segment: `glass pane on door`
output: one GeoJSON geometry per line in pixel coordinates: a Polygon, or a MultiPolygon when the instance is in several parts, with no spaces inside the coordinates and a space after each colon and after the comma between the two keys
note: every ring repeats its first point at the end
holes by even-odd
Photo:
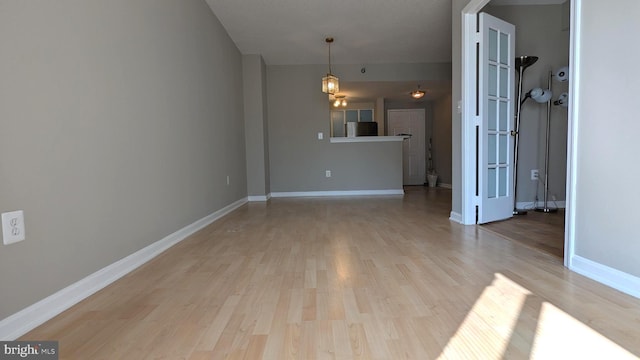
{"type": "Polygon", "coordinates": [[[491,96],[497,96],[498,92],[498,82],[497,73],[498,75],[497,67],[496,65],[492,65],[490,64],[488,68],[488,85],[489,83],[488,91],[488,95],[491,96]]]}
{"type": "Polygon", "coordinates": [[[494,131],[498,130],[497,123],[498,118],[497,113],[497,101],[495,100],[490,99],[488,102],[488,130],[490,131],[494,131]]]}
{"type": "Polygon", "coordinates": [[[488,171],[488,198],[496,198],[496,189],[497,173],[497,169],[495,168],[489,168],[488,171]]]}
{"type": "Polygon", "coordinates": [[[502,197],[507,195],[508,181],[508,177],[507,168],[505,167],[500,167],[498,170],[498,195],[502,197]]]}
{"type": "Polygon", "coordinates": [[[499,104],[499,116],[498,120],[499,124],[498,130],[503,131],[507,131],[508,129],[508,110],[507,105],[508,107],[508,102],[503,100],[501,100],[499,104]]]}
{"type": "Polygon", "coordinates": [[[498,52],[498,33],[495,29],[490,29],[489,32],[489,47],[488,56],[490,61],[494,61],[494,62],[498,60],[497,56],[498,52]]]}
{"type": "Polygon", "coordinates": [[[503,165],[507,163],[508,145],[508,135],[504,134],[500,134],[499,136],[498,134],[499,139],[498,144],[498,162],[503,165]]]}

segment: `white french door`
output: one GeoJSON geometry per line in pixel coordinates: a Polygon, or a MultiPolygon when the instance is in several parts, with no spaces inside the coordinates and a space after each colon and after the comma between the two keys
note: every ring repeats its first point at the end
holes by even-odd
{"type": "Polygon", "coordinates": [[[514,151],[513,138],[514,120],[515,49],[515,26],[485,13],[480,13],[480,23],[478,81],[478,112],[479,116],[478,147],[478,224],[509,218],[513,216],[514,192],[513,175],[514,151]]]}

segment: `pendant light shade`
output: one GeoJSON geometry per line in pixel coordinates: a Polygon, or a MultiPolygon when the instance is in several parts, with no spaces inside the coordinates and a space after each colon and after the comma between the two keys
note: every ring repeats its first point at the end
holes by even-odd
{"type": "Polygon", "coordinates": [[[329,73],[324,77],[322,79],[322,92],[329,94],[334,94],[339,91],[339,78],[335,76],[330,73],[329,73]]]}
{"type": "Polygon", "coordinates": [[[411,95],[414,99],[418,99],[422,98],[425,94],[425,92],[420,90],[416,90],[412,92],[411,95]]]}
{"type": "Polygon", "coordinates": [[[421,90],[419,84],[416,90],[411,92],[411,94],[412,98],[416,99],[420,99],[421,98],[425,95],[425,92],[421,90]]]}
{"type": "Polygon", "coordinates": [[[328,45],[328,73],[322,79],[322,92],[328,94],[334,94],[339,92],[339,78],[331,73],[331,53],[330,49],[331,43],[335,40],[331,37],[324,39],[328,45]]]}

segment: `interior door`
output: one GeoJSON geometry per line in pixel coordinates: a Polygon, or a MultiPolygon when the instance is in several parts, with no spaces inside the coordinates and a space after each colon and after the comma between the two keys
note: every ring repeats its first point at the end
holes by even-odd
{"type": "Polygon", "coordinates": [[[480,33],[478,77],[478,103],[480,116],[478,138],[478,223],[485,223],[512,217],[514,200],[513,168],[514,150],[512,131],[514,124],[515,50],[515,26],[485,13],[480,13],[480,33]]]}
{"type": "Polygon", "coordinates": [[[394,136],[405,135],[409,138],[403,141],[403,185],[424,185],[426,176],[425,137],[425,113],[424,109],[403,109],[399,110],[388,110],[388,134],[394,136]]]}

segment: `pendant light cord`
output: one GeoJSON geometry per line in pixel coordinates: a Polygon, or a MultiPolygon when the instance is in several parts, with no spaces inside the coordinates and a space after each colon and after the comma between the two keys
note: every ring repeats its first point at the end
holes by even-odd
{"type": "Polygon", "coordinates": [[[332,43],[334,39],[331,37],[325,39],[328,45],[328,60],[329,74],[332,74],[331,67],[331,43],[332,43]]]}
{"type": "Polygon", "coordinates": [[[331,68],[331,43],[329,43],[328,48],[329,46],[328,55],[329,72],[330,73],[332,73],[331,68]]]}

